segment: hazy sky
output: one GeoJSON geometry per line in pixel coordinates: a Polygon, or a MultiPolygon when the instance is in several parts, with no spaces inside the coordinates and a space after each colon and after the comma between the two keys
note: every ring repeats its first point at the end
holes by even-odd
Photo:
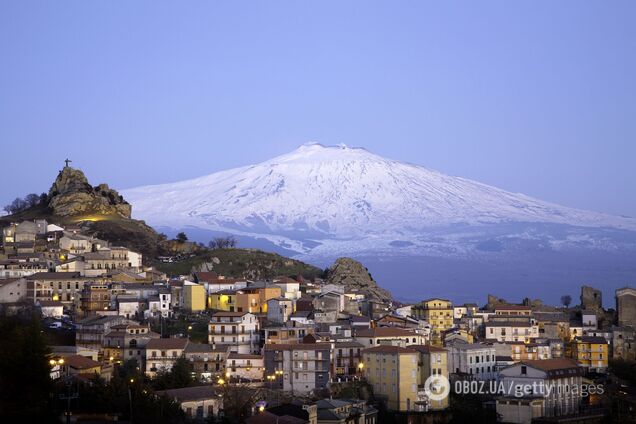
{"type": "Polygon", "coordinates": [[[26,1],[0,2],[0,205],[21,194],[46,191],[68,155],[93,183],[107,182],[117,188],[180,180],[259,161],[290,151],[306,141],[367,147],[373,152],[570,206],[636,216],[636,1],[412,1],[316,1],[202,2],[26,1]]]}

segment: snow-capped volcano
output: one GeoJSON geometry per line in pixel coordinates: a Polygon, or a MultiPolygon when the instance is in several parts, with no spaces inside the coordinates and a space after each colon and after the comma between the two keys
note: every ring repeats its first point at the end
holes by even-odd
{"type": "Polygon", "coordinates": [[[333,255],[363,251],[389,251],[397,249],[409,254],[431,250],[443,252],[460,239],[473,241],[476,245],[494,237],[498,240],[509,237],[532,239],[539,238],[536,225],[566,225],[573,230],[555,237],[541,233],[540,237],[557,248],[565,243],[607,244],[607,237],[589,236],[593,229],[603,228],[631,232],[636,230],[636,220],[564,207],[503,190],[464,178],[449,176],[420,166],[383,158],[364,149],[341,146],[327,147],[316,143],[304,144],[292,152],[255,165],[236,168],[181,182],[140,187],[123,191],[123,195],[133,206],[133,217],[146,220],[150,225],[175,229],[196,228],[270,240],[277,245],[302,254],[333,255]]]}

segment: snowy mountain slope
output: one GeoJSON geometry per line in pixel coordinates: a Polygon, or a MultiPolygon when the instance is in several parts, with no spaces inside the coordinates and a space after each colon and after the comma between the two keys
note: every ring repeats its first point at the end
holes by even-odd
{"type": "MultiPolygon", "coordinates": [[[[498,238],[540,239],[554,248],[562,248],[564,244],[590,243],[605,248],[612,243],[606,234],[596,235],[598,231],[636,232],[636,220],[560,206],[462,178],[450,176],[418,166],[383,158],[362,149],[343,146],[327,147],[313,143],[304,145],[292,152],[255,165],[237,168],[182,182],[140,187],[122,191],[123,195],[133,206],[133,217],[146,220],[150,225],[178,229],[190,227],[267,239],[279,246],[305,254],[327,255],[363,251],[399,249],[408,254],[424,253],[428,250],[444,252],[450,244],[455,249],[469,238],[477,246],[496,232],[498,238]],[[550,235],[555,225],[572,227],[576,230],[554,237],[550,235]],[[506,225],[508,233],[496,230],[506,225]]],[[[470,250],[470,244],[460,248],[470,250]]]]}

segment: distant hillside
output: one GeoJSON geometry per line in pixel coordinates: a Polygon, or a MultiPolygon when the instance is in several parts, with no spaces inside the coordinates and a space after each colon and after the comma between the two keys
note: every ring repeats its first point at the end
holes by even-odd
{"type": "Polygon", "coordinates": [[[228,248],[209,250],[193,258],[177,263],[166,263],[158,264],[157,268],[171,275],[184,274],[199,271],[213,271],[220,275],[238,278],[245,278],[256,280],[268,279],[278,276],[294,276],[301,275],[307,279],[323,276],[323,270],[314,266],[276,254],[255,249],[228,248]]]}
{"type": "Polygon", "coordinates": [[[82,171],[67,166],[61,170],[48,192],[36,197],[31,204],[25,200],[20,208],[11,215],[0,217],[0,227],[25,220],[45,219],[49,222],[64,227],[79,226],[84,233],[130,249],[142,253],[146,264],[153,265],[170,275],[190,274],[194,270],[213,270],[221,275],[254,279],[270,278],[281,275],[290,276],[301,275],[306,278],[313,278],[322,275],[323,271],[313,266],[275,254],[253,249],[219,249],[211,250],[191,242],[180,243],[174,240],[168,240],[142,221],[129,218],[132,207],[118,192],[103,184],[91,186],[82,171]],[[162,263],[157,260],[157,256],[178,256],[188,258],[174,263],[162,263]]]}

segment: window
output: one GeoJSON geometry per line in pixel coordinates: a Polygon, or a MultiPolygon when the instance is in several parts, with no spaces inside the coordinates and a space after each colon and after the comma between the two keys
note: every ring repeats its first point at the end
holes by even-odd
{"type": "Polygon", "coordinates": [[[522,365],[521,368],[521,374],[523,375],[527,375],[527,367],[524,365],[522,365]]]}

